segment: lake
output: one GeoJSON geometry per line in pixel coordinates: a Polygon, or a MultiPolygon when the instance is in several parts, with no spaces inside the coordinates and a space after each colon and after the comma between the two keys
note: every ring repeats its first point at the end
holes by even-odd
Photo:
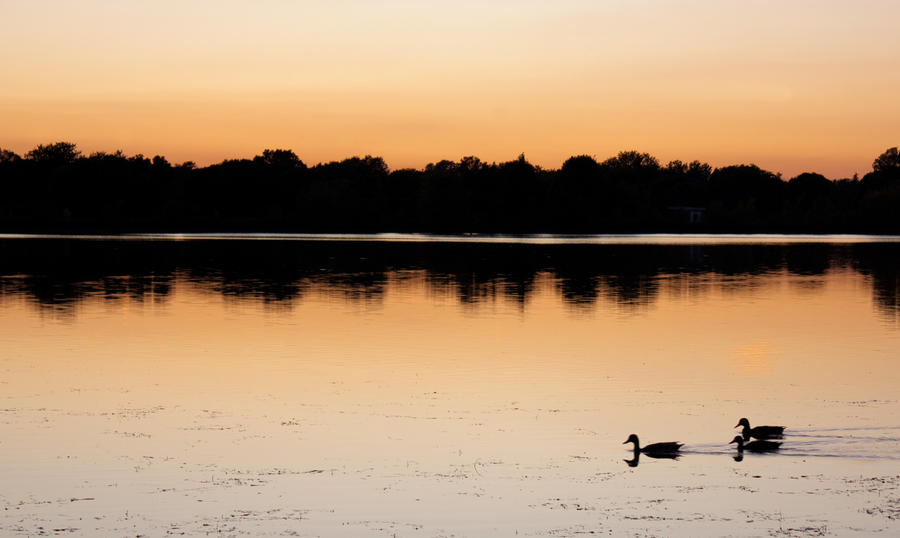
{"type": "Polygon", "coordinates": [[[392,537],[507,536],[859,536],[900,535],[900,241],[892,237],[838,236],[645,236],[584,237],[274,236],[0,236],[0,536],[379,536],[392,537]],[[740,419],[789,427],[777,453],[739,455],[732,441],[740,419]],[[685,442],[679,459],[638,458],[623,441],[633,432],[644,442],[685,442]]]}

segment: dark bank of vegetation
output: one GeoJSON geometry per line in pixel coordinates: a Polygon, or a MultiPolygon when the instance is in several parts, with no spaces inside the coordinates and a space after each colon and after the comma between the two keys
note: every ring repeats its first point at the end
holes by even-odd
{"type": "Polygon", "coordinates": [[[81,155],[74,144],[61,142],[38,146],[22,156],[0,149],[0,231],[7,232],[393,232],[481,233],[746,232],[825,233],[900,233],[900,156],[894,147],[875,158],[873,169],[862,178],[830,180],[817,173],[804,173],[788,180],[754,165],[736,165],[714,169],[706,163],[673,161],[663,165],[649,154],[629,151],[600,162],[587,155],[570,157],[559,170],[546,170],[529,163],[524,156],[509,162],[487,164],[475,157],[429,164],[423,170],[403,169],[391,171],[380,157],[365,156],[307,167],[292,150],[266,150],[252,159],[232,160],[198,169],[191,161],[173,166],[163,157],[126,156],[122,152],[81,155]]]}

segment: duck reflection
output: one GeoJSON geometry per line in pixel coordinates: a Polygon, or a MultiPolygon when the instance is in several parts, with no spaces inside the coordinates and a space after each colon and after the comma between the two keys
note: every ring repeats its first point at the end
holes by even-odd
{"type": "Polygon", "coordinates": [[[760,440],[745,443],[742,435],[738,435],[728,444],[735,443],[737,444],[738,455],[742,455],[745,450],[753,452],[770,452],[777,451],[783,443],[779,442],[760,440]]]}
{"type": "MultiPolygon", "coordinates": [[[[629,467],[636,467],[640,464],[641,452],[634,452],[632,459],[622,459],[629,467]]],[[[645,456],[656,459],[668,459],[677,460],[680,458],[681,454],[645,454],[645,456]]]]}

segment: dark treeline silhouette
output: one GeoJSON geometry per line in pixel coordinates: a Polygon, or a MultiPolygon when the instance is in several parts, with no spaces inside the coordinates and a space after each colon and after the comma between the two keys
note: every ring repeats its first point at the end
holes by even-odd
{"type": "Polygon", "coordinates": [[[782,272],[809,277],[809,286],[829,270],[852,270],[867,276],[878,308],[892,318],[900,317],[900,248],[891,243],[762,245],[614,245],[362,242],[346,241],[195,240],[181,241],[33,239],[0,239],[0,299],[23,295],[42,307],[66,312],[85,299],[165,302],[178,284],[240,300],[261,300],[268,304],[289,306],[314,288],[353,301],[379,301],[389,286],[405,279],[422,279],[432,294],[454,296],[462,305],[502,299],[527,305],[542,279],[550,279],[563,301],[575,308],[590,308],[602,298],[626,307],[647,306],[656,300],[663,282],[669,292],[684,292],[694,296],[710,290],[763,285],[773,273],[782,272]]]}
{"type": "Polygon", "coordinates": [[[172,166],[164,157],[125,156],[121,151],[82,156],[73,143],[61,142],[38,146],[22,156],[0,148],[0,231],[9,232],[251,232],[601,233],[622,232],[735,232],[900,233],[900,156],[894,147],[874,159],[872,171],[863,177],[833,181],[815,173],[803,173],[787,181],[752,164],[713,168],[706,163],[673,161],[663,165],[646,153],[627,151],[601,162],[585,155],[570,157],[559,170],[544,170],[529,163],[524,156],[509,162],[487,164],[475,157],[429,164],[423,170],[403,169],[391,171],[381,158],[368,156],[307,167],[292,150],[266,150],[252,159],[232,160],[198,169],[191,161],[172,166]]]}

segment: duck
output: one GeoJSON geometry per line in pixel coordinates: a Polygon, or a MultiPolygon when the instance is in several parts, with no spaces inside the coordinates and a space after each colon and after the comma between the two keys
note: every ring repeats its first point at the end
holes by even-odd
{"type": "Polygon", "coordinates": [[[749,441],[751,437],[762,440],[767,439],[782,439],[785,428],[784,426],[759,426],[751,428],[748,418],[741,418],[735,427],[743,426],[742,434],[745,441],[749,441]]]}
{"type": "Polygon", "coordinates": [[[729,444],[733,443],[737,443],[737,448],[740,455],[745,450],[756,452],[765,452],[778,450],[782,443],[778,442],[761,440],[753,441],[745,444],[744,439],[741,435],[737,435],[729,444]]]}
{"type": "Polygon", "coordinates": [[[623,444],[634,443],[634,452],[636,456],[641,453],[651,457],[673,457],[677,456],[680,448],[685,445],[677,442],[663,442],[650,444],[641,448],[637,434],[631,434],[623,444]]]}

